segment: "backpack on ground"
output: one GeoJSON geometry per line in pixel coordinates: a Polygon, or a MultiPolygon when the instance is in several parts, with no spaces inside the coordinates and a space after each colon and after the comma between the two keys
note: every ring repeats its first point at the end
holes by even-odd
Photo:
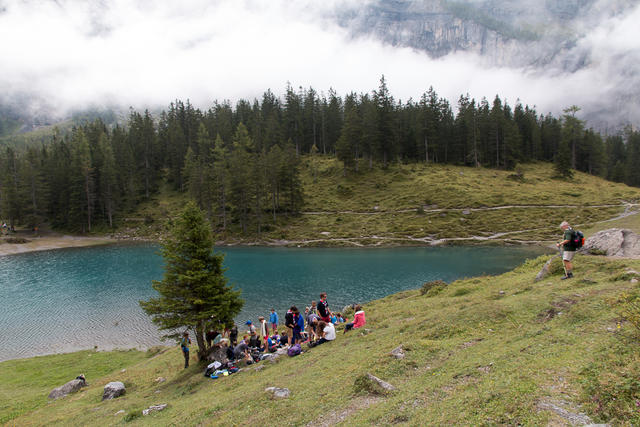
{"type": "Polygon", "coordinates": [[[292,357],[296,356],[300,354],[302,350],[300,344],[295,344],[289,348],[287,352],[288,356],[292,357]]]}
{"type": "Polygon", "coordinates": [[[583,247],[585,240],[584,234],[580,231],[573,231],[572,238],[571,242],[573,247],[576,249],[579,249],[583,247]]]}

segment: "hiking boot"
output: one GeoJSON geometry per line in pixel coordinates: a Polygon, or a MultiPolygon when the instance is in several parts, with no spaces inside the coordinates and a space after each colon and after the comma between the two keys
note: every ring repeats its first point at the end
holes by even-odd
{"type": "Polygon", "coordinates": [[[567,275],[562,277],[561,280],[565,280],[568,279],[573,278],[573,274],[572,273],[568,273],[567,275]]]}

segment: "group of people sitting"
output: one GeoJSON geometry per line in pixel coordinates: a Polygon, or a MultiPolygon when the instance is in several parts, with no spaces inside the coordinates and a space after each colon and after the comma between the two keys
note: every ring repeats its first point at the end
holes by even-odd
{"type": "Polygon", "coordinates": [[[258,317],[257,326],[250,319],[245,322],[248,331],[238,341],[238,329],[235,325],[229,330],[222,333],[215,331],[209,331],[206,335],[209,346],[218,344],[225,347],[227,358],[234,361],[244,360],[248,363],[254,363],[264,358],[265,354],[277,352],[281,348],[289,349],[297,346],[300,352],[301,345],[306,343],[310,348],[336,339],[336,326],[344,325],[344,332],[364,326],[366,322],[364,311],[360,305],[354,305],[354,318],[351,323],[340,313],[333,313],[329,308],[327,300],[327,294],[323,292],[320,296],[320,302],[312,301],[310,306],[306,307],[303,313],[295,306],[291,306],[287,311],[284,317],[284,329],[279,329],[280,320],[276,309],[271,309],[268,323],[263,316],[258,317]]]}

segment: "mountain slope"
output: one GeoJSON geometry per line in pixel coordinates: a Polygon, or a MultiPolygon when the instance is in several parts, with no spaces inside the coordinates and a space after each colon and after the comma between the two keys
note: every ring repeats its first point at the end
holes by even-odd
{"type": "MultiPolygon", "coordinates": [[[[534,285],[533,278],[547,258],[543,256],[501,276],[458,280],[437,293],[437,289],[422,295],[419,290],[400,293],[365,305],[368,330],[339,334],[336,341],[310,350],[295,358],[281,357],[276,363],[262,362],[259,370],[251,368],[215,381],[202,376],[202,368],[195,365],[183,371],[178,347],[170,348],[151,358],[106,375],[86,370],[90,386],[77,394],[45,405],[43,401],[20,416],[3,419],[12,423],[35,425],[54,424],[75,425],[116,424],[128,420],[137,425],[251,425],[262,424],[295,425],[388,425],[447,425],[451,424],[570,425],[569,415],[586,423],[584,412],[595,422],[640,423],[635,402],[640,396],[640,385],[636,376],[640,361],[637,350],[638,329],[622,315],[628,307],[620,294],[639,295],[638,285],[628,281],[639,276],[640,261],[578,256],[574,280],[562,281],[560,262],[554,263],[554,275],[534,285]],[[360,377],[370,372],[398,388],[388,395],[371,395],[360,377]],[[100,402],[103,386],[110,381],[124,381],[128,394],[115,400],[100,402]],[[291,398],[273,401],[263,389],[271,386],[290,388],[291,398]],[[140,410],[159,403],[168,403],[168,409],[143,418],[140,410]],[[390,355],[391,350],[402,344],[406,358],[398,360],[390,355]],[[157,377],[166,377],[166,382],[156,382],[157,377]]],[[[64,363],[64,356],[0,363],[5,373],[18,366],[48,365],[51,370],[64,363]]],[[[43,382],[55,386],[44,376],[25,381],[32,387],[43,382]]],[[[18,398],[7,402],[10,408],[21,404],[18,398]]],[[[12,397],[4,384],[2,394],[12,397]]]]}

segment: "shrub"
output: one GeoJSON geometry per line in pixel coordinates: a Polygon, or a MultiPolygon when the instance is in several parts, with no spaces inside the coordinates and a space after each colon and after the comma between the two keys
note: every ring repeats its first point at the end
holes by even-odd
{"type": "Polygon", "coordinates": [[[459,288],[458,290],[457,288],[453,294],[454,297],[467,295],[467,294],[471,293],[472,290],[468,288],[459,288]]]}
{"type": "Polygon", "coordinates": [[[369,378],[366,374],[362,374],[357,377],[354,382],[354,390],[355,394],[362,395],[370,394],[377,395],[387,395],[389,392],[381,387],[379,384],[369,378]]]}
{"type": "Polygon", "coordinates": [[[6,243],[15,244],[20,244],[29,243],[29,240],[26,239],[21,237],[10,237],[5,239],[6,243]]]}
{"type": "Polygon", "coordinates": [[[436,281],[425,282],[422,286],[420,290],[420,295],[426,295],[429,297],[436,295],[448,285],[442,280],[434,280],[436,281]]]}

